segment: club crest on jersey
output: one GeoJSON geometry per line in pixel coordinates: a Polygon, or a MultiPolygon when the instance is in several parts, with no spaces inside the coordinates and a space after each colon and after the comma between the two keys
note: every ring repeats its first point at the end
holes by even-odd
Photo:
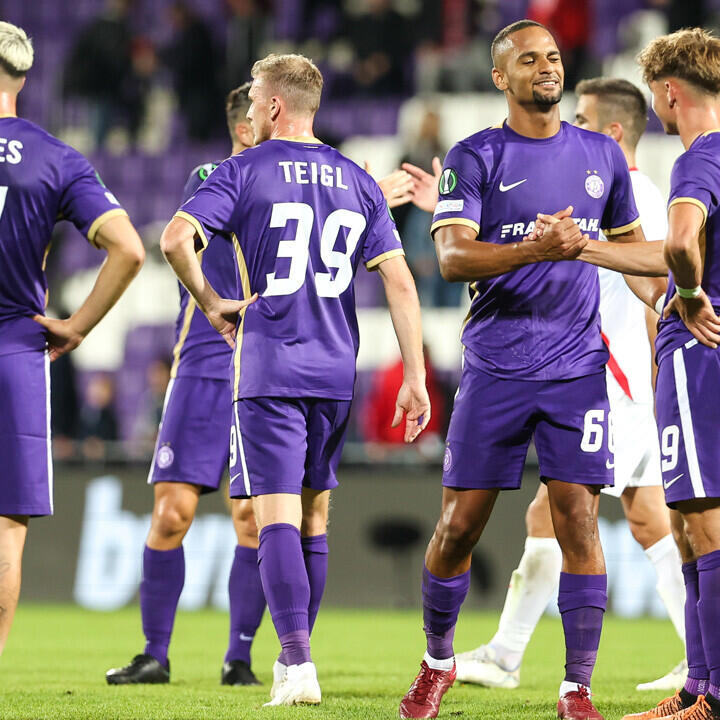
{"type": "Polygon", "coordinates": [[[452,465],[452,454],[451,450],[449,446],[447,446],[444,454],[443,463],[443,468],[447,473],[451,469],[452,465]]]}
{"type": "Polygon", "coordinates": [[[163,445],[158,449],[156,461],[158,468],[165,469],[169,467],[174,462],[174,452],[169,445],[163,445]]]}
{"type": "Polygon", "coordinates": [[[450,194],[455,188],[457,184],[457,174],[455,170],[451,168],[446,168],[442,173],[439,182],[439,195],[445,195],[450,194]]]}
{"type": "Polygon", "coordinates": [[[588,175],[585,180],[585,189],[589,196],[598,200],[604,193],[604,183],[600,176],[597,173],[597,171],[593,171],[587,170],[588,175]]]}

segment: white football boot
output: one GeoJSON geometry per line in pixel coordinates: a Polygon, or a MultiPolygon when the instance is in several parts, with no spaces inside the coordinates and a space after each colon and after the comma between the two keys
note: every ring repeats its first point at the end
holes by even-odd
{"type": "Polygon", "coordinates": [[[657,690],[672,691],[683,687],[687,678],[688,670],[687,660],[685,658],[679,663],[669,672],[665,675],[653,681],[638,684],[636,688],[639,691],[653,691],[657,690]]]}
{"type": "Polygon", "coordinates": [[[513,670],[507,670],[498,664],[494,650],[488,645],[483,645],[473,650],[455,655],[456,662],[457,680],[466,683],[478,684],[482,686],[495,688],[514,689],[518,687],[520,679],[520,666],[513,670]]]}
{"type": "Polygon", "coordinates": [[[287,666],[277,660],[273,663],[273,681],[270,693],[270,698],[274,699],[278,689],[285,679],[287,668],[287,666]]]}
{"type": "Polygon", "coordinates": [[[269,702],[264,704],[264,707],[271,706],[287,706],[307,704],[321,704],[321,692],[314,663],[310,662],[287,666],[283,680],[275,690],[274,698],[269,702]]]}

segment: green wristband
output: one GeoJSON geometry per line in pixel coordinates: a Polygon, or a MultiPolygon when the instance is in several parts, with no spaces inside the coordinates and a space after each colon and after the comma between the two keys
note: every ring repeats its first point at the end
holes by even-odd
{"type": "Polygon", "coordinates": [[[679,296],[685,299],[691,299],[696,298],[700,295],[702,291],[702,287],[699,285],[691,289],[682,288],[676,285],[676,290],[679,296]]]}

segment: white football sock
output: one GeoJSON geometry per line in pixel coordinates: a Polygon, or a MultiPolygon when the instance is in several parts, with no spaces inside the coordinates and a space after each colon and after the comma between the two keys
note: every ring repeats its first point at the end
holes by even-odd
{"type": "Polygon", "coordinates": [[[454,656],[446,659],[436,659],[432,657],[425,651],[424,660],[431,669],[447,671],[452,670],[455,663],[454,656]]]}
{"type": "Polygon", "coordinates": [[[570,682],[565,680],[561,684],[559,690],[559,697],[563,698],[562,697],[569,692],[573,692],[577,691],[581,688],[585,688],[591,696],[590,687],[574,682],[570,682]]]}
{"type": "Polygon", "coordinates": [[[657,575],[656,589],[680,638],[684,644],[685,636],[684,615],[685,589],[681,566],[682,562],[680,555],[672,535],[668,534],[645,550],[645,554],[653,565],[657,575]]]}
{"type": "Polygon", "coordinates": [[[527,537],[524,552],[518,567],[512,574],[509,587],[497,632],[489,644],[496,653],[498,664],[506,670],[514,670],[520,665],[523,655],[538,622],[553,596],[557,594],[562,563],[562,553],[556,539],[550,538],[527,537]]]}

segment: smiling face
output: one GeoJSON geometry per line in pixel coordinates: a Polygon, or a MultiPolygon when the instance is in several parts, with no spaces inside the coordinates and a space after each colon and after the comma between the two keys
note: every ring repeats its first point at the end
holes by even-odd
{"type": "Polygon", "coordinates": [[[549,109],[561,101],[563,91],[564,71],[559,50],[552,35],[542,27],[528,27],[510,34],[503,42],[495,59],[496,66],[493,70],[493,79],[496,86],[516,102],[522,105],[533,105],[541,109],[549,109]]]}

